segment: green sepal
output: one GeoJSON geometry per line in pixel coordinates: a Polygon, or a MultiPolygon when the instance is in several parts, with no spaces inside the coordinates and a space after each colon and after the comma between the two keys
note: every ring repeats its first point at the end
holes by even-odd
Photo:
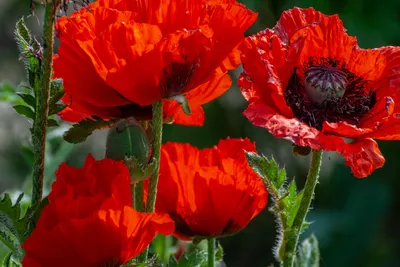
{"type": "Polygon", "coordinates": [[[65,132],[63,136],[64,140],[70,143],[76,144],[84,141],[96,130],[102,129],[103,127],[107,127],[111,126],[114,122],[115,121],[105,121],[101,119],[102,118],[96,116],[92,116],[92,119],[85,119],[76,124],[75,124],[66,132],[65,132]]]}
{"type": "Polygon", "coordinates": [[[178,95],[171,98],[173,99],[179,103],[181,107],[185,114],[190,115],[192,114],[188,101],[184,95],[178,95]]]}

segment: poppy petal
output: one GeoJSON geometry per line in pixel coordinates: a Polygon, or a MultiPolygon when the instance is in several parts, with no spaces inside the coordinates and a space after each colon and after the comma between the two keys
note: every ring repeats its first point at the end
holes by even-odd
{"type": "Polygon", "coordinates": [[[372,173],[375,169],[380,168],[384,165],[385,160],[379,149],[378,144],[372,139],[367,138],[365,139],[361,139],[346,145],[342,153],[346,160],[344,164],[350,167],[354,175],[358,178],[362,178],[366,177],[372,173]]]}

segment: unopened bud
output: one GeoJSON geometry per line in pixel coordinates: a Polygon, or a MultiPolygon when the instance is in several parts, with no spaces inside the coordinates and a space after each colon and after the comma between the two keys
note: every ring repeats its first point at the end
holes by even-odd
{"type": "Polygon", "coordinates": [[[137,176],[142,172],[145,172],[150,160],[151,152],[151,147],[150,142],[145,130],[141,124],[133,118],[119,120],[110,130],[107,137],[106,148],[106,157],[115,160],[123,160],[128,166],[132,175],[137,176]]]}

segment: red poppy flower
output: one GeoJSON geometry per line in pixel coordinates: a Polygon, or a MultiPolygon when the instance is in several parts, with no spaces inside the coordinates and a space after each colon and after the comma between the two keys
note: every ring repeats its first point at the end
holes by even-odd
{"type": "Polygon", "coordinates": [[[245,160],[245,151],[255,151],[255,146],[247,139],[222,139],[217,146],[200,150],[188,144],[168,143],[162,146],[160,177],[157,194],[156,211],[169,214],[176,224],[175,234],[179,239],[188,240],[195,236],[208,237],[214,237],[228,235],[236,233],[243,229],[249,222],[264,209],[267,203],[267,192],[261,178],[252,171],[245,160]]]}
{"type": "Polygon", "coordinates": [[[244,69],[239,81],[244,96],[250,103],[244,114],[254,125],[268,129],[275,137],[288,139],[297,145],[330,151],[337,151],[345,157],[345,164],[349,166],[356,177],[366,177],[376,169],[382,167],[385,161],[374,139],[392,140],[400,138],[399,106],[394,104],[399,100],[398,89],[400,85],[400,76],[397,71],[400,66],[400,47],[384,47],[377,49],[362,49],[358,47],[355,37],[348,36],[338,15],[328,16],[309,8],[305,9],[295,8],[284,12],[274,28],[266,30],[248,38],[245,42],[242,57],[244,69]]]}
{"type": "Polygon", "coordinates": [[[204,121],[202,105],[218,97],[228,90],[231,84],[227,71],[235,68],[241,63],[237,47],[242,42],[244,33],[258,16],[234,0],[172,0],[168,1],[152,0],[100,0],[74,13],[69,17],[62,17],[57,24],[57,32],[60,39],[60,49],[54,59],[55,76],[63,79],[66,93],[63,100],[70,108],[60,114],[64,119],[76,121],[94,114],[107,119],[134,116],[147,119],[151,116],[151,104],[164,98],[164,115],[168,120],[183,124],[202,125],[204,121]],[[187,99],[193,115],[186,115],[181,109],[178,103],[184,101],[183,96],[187,99]]]}
{"type": "Polygon", "coordinates": [[[67,267],[74,266],[78,267],[97,266],[120,266],[143,251],[152,240],[157,233],[170,234],[174,231],[174,223],[168,215],[140,213],[128,206],[132,204],[132,198],[129,192],[130,186],[130,178],[127,169],[122,163],[106,159],[97,162],[90,155],[81,170],[63,164],[56,173],[57,179],[53,184],[52,190],[49,196],[49,203],[43,210],[35,229],[23,245],[26,254],[22,262],[24,267],[67,267]]]}

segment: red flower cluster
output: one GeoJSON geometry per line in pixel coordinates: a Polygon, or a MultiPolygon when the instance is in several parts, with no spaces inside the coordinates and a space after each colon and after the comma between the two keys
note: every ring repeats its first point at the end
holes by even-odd
{"type": "Polygon", "coordinates": [[[82,169],[76,169],[65,164],[61,165],[56,174],[58,179],[53,183],[52,190],[49,196],[49,203],[43,210],[40,218],[34,231],[23,245],[26,254],[22,262],[24,267],[65,267],[112,266],[120,266],[140,253],[147,247],[157,233],[168,235],[174,231],[174,223],[167,215],[140,213],[131,208],[132,200],[130,189],[130,176],[127,169],[122,162],[118,162],[106,159],[96,162],[93,157],[89,155],[82,169]]]}
{"type": "Polygon", "coordinates": [[[382,167],[385,161],[374,139],[391,140],[400,138],[400,106],[395,104],[399,99],[400,76],[398,70],[400,66],[400,47],[385,47],[365,50],[358,47],[356,38],[348,36],[338,15],[328,16],[309,8],[305,9],[295,8],[283,13],[279,21],[273,29],[268,29],[248,38],[245,42],[242,57],[244,71],[239,81],[244,96],[250,103],[244,114],[254,125],[266,128],[276,137],[288,139],[297,145],[330,151],[337,151],[346,158],[345,164],[349,166],[356,177],[366,177],[376,169],[382,167]],[[347,142],[344,138],[352,140],[347,142]]]}
{"type": "Polygon", "coordinates": [[[167,1],[153,0],[100,0],[74,13],[69,17],[62,17],[57,24],[57,31],[61,44],[57,55],[54,59],[55,77],[63,79],[66,93],[62,101],[70,106],[61,113],[63,120],[76,121],[92,115],[96,115],[106,119],[134,116],[138,118],[148,119],[151,115],[151,104],[164,99],[164,118],[182,124],[201,125],[205,122],[202,105],[218,97],[228,90],[231,84],[227,71],[236,68],[240,63],[239,52],[237,48],[244,38],[243,34],[258,16],[234,0],[171,0],[167,1]],[[191,109],[192,115],[185,114],[179,104],[184,101],[184,95],[191,109]]]}
{"type": "Polygon", "coordinates": [[[247,139],[222,139],[217,146],[200,150],[188,144],[168,143],[162,146],[161,164],[156,206],[156,211],[169,214],[175,222],[175,234],[179,239],[188,240],[195,236],[206,237],[215,237],[234,234],[241,230],[257,215],[266,207],[268,195],[262,180],[249,166],[246,160],[245,151],[255,152],[255,146],[247,139]]]}

